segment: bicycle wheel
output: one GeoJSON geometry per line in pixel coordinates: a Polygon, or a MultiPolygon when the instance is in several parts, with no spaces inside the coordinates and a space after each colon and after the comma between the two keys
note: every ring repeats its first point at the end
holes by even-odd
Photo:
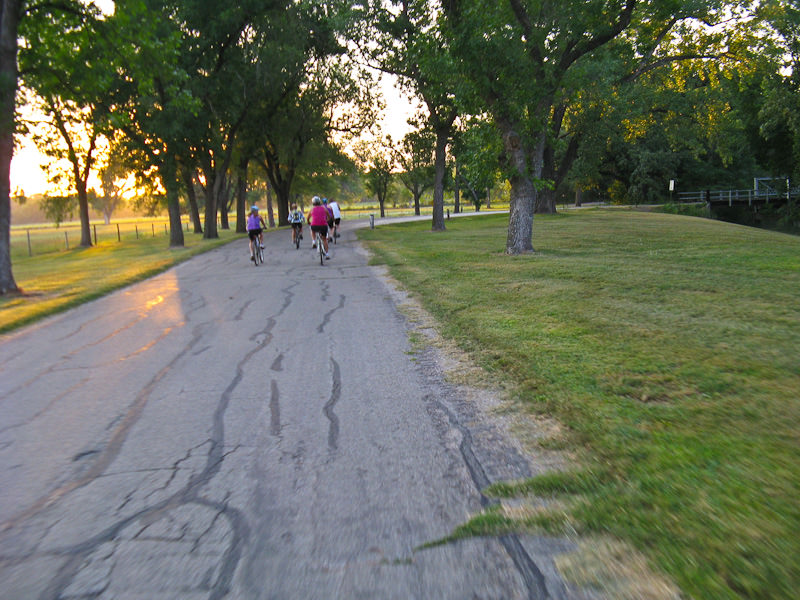
{"type": "Polygon", "coordinates": [[[264,252],[259,243],[258,252],[257,252],[259,264],[264,262],[264,252]]]}
{"type": "Polygon", "coordinates": [[[320,263],[321,267],[324,263],[324,252],[323,239],[321,235],[322,234],[317,234],[317,246],[319,255],[320,263]]]}
{"type": "Polygon", "coordinates": [[[295,231],[295,241],[296,249],[299,249],[300,245],[300,236],[298,231],[296,229],[295,231]]]}

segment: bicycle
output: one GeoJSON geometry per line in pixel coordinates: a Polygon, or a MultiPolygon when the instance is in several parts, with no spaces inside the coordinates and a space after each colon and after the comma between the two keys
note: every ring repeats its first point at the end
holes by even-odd
{"type": "Polygon", "coordinates": [[[319,253],[320,265],[324,265],[325,254],[323,242],[322,234],[318,232],[314,232],[316,247],[319,253]]]}
{"type": "Polygon", "coordinates": [[[256,267],[257,266],[264,262],[264,253],[261,244],[257,238],[250,241],[251,251],[251,259],[256,267]]]}
{"type": "Polygon", "coordinates": [[[297,227],[296,228],[293,223],[292,227],[293,237],[293,241],[296,247],[296,249],[299,249],[300,245],[301,234],[300,233],[301,229],[297,227]]]}

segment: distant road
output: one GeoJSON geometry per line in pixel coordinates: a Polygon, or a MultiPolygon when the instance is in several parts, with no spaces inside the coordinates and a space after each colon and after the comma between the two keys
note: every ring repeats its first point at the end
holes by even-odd
{"type": "Polygon", "coordinates": [[[422,598],[575,598],[553,574],[552,555],[565,548],[538,538],[471,539],[422,550],[420,546],[448,535],[487,502],[478,489],[494,479],[527,476],[533,468],[459,392],[444,382],[430,351],[411,352],[407,323],[398,310],[394,293],[367,261],[353,234],[354,223],[349,222],[325,267],[314,261],[307,234],[300,251],[290,245],[289,231],[267,232],[267,264],[256,268],[249,263],[245,238],[198,257],[155,277],[0,339],[0,594],[4,599],[109,598],[243,599],[422,598]]]}

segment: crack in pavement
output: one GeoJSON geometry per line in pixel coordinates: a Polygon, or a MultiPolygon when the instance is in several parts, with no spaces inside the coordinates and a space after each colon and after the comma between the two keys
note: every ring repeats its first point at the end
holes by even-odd
{"type": "Polygon", "coordinates": [[[340,300],[338,305],[326,313],[323,317],[322,323],[318,326],[317,331],[319,333],[323,333],[326,325],[329,323],[332,316],[335,312],[343,308],[345,303],[346,298],[345,295],[340,295],[340,300]]]}
{"type": "Polygon", "coordinates": [[[337,450],[339,432],[339,420],[337,415],[335,414],[334,409],[341,396],[341,377],[339,364],[331,357],[330,360],[332,368],[332,386],[330,398],[323,408],[323,412],[329,421],[328,446],[331,451],[337,450]]]}
{"type": "Polygon", "coordinates": [[[271,391],[269,407],[270,409],[270,432],[273,436],[280,437],[281,432],[280,411],[280,395],[277,381],[273,379],[271,382],[271,391]]]}

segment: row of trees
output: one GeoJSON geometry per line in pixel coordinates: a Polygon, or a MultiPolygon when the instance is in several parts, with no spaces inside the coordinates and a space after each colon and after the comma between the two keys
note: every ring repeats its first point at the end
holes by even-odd
{"type": "Polygon", "coordinates": [[[383,203],[390,173],[397,169],[416,206],[427,189],[433,191],[433,230],[444,230],[443,202],[448,173],[455,172],[452,183],[475,200],[499,180],[509,182],[511,203],[506,250],[513,255],[533,250],[533,213],[554,211],[556,196],[600,189],[635,200],[647,200],[664,190],[668,179],[708,186],[708,173],[733,185],[762,173],[798,176],[800,145],[798,78],[800,12],[790,0],[595,0],[579,3],[508,0],[488,5],[480,0],[241,0],[235,3],[201,0],[118,0],[111,16],[80,0],[2,0],[0,23],[0,291],[15,290],[8,255],[8,171],[15,129],[13,102],[17,87],[16,54],[24,87],[32,91],[60,137],[88,235],[87,180],[104,143],[103,156],[116,156],[123,166],[164,197],[172,223],[171,245],[182,245],[179,199],[188,202],[197,233],[216,238],[217,217],[234,188],[241,220],[249,181],[256,166],[275,192],[279,221],[284,223],[292,194],[306,185],[330,196],[353,163],[340,149],[347,136],[357,136],[375,120],[372,72],[391,73],[421,106],[412,132],[390,152],[377,143],[357,151],[365,168],[365,184],[383,203]]]}

